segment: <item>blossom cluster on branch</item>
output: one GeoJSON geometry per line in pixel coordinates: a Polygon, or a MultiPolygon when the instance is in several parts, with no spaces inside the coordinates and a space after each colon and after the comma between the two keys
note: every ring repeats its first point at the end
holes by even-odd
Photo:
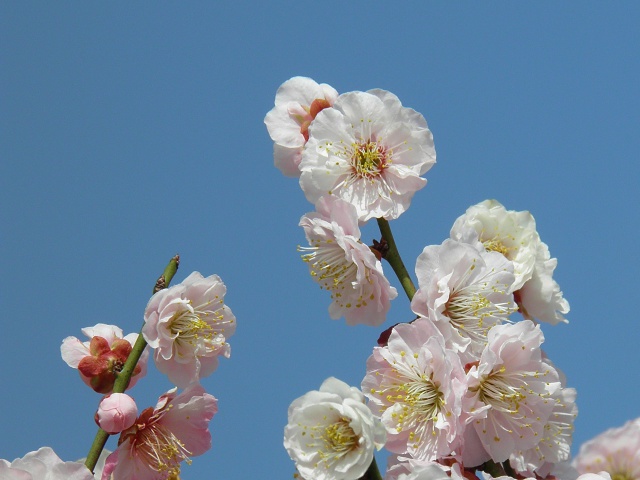
{"type": "MultiPolygon", "coordinates": [[[[277,90],[274,107],[263,120],[274,143],[274,164],[285,176],[297,178],[303,193],[316,209],[299,220],[309,245],[297,247],[314,281],[330,295],[329,318],[378,328],[386,321],[393,301],[399,295],[383,269],[391,267],[410,302],[409,320],[384,329],[366,362],[364,376],[358,388],[331,377],[289,404],[283,445],[296,466],[296,477],[306,480],[382,480],[374,453],[384,447],[391,453],[384,475],[385,480],[476,480],[483,479],[582,480],[640,480],[640,419],[606,432],[583,445],[574,460],[570,454],[576,411],[576,390],[568,386],[564,374],[543,351],[542,324],[568,323],[569,304],[553,276],[557,263],[537,231],[534,218],[529,212],[509,210],[496,200],[486,200],[472,206],[454,221],[449,236],[438,245],[426,245],[415,263],[416,286],[399,253],[389,223],[407,211],[415,193],[427,184],[424,176],[437,161],[433,136],[423,115],[403,105],[395,94],[379,89],[339,94],[334,88],[305,77],[293,77],[277,90]],[[371,246],[362,241],[360,228],[375,218],[382,237],[371,246]]],[[[62,341],[61,358],[79,374],[81,381],[101,395],[94,418],[99,430],[85,460],[65,463],[47,446],[13,461],[0,460],[0,480],[179,480],[184,465],[211,448],[210,422],[218,410],[217,398],[206,392],[200,381],[217,370],[220,357],[230,358],[229,338],[235,333],[236,318],[225,302],[226,286],[216,274],[206,277],[194,271],[180,285],[169,286],[179,264],[176,255],[159,278],[145,310],[140,334],[125,335],[119,326],[99,324],[81,329],[87,340],[69,336],[62,341]],[[126,392],[145,376],[151,349],[155,365],[176,387],[160,395],[156,405],[141,409],[126,392]],[[119,435],[115,451],[103,450],[110,435],[119,435]]]]}

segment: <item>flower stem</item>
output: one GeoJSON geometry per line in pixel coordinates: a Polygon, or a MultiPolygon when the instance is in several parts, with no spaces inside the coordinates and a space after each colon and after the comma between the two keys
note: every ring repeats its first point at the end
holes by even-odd
{"type": "MultiPolygon", "coordinates": [[[[147,344],[141,332],[114,384],[113,393],[122,393],[126,390],[134,370],[147,344]]],[[[107,432],[99,428],[86,459],[85,465],[93,473],[96,464],[109,436],[107,432]]],[[[163,289],[168,287],[179,266],[179,255],[175,255],[170,261],[162,274],[157,280],[153,290],[154,294],[163,289]]]]}
{"type": "Polygon", "coordinates": [[[416,289],[406,268],[402,260],[398,250],[388,221],[383,218],[378,218],[377,220],[380,231],[382,235],[382,239],[387,243],[388,249],[382,255],[385,260],[389,263],[396,274],[406,294],[411,301],[416,291],[416,289]]]}
{"type": "Polygon", "coordinates": [[[360,479],[361,480],[382,480],[382,477],[377,466],[376,460],[375,457],[374,457],[369,467],[365,473],[360,479]]]}

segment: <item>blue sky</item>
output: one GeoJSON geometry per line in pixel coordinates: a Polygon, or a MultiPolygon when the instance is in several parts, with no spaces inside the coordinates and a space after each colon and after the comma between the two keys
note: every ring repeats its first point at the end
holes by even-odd
{"type": "MultiPolygon", "coordinates": [[[[640,105],[639,4],[632,2],[272,2],[175,2],[3,2],[0,6],[0,244],[3,255],[0,295],[2,311],[0,458],[12,459],[48,444],[66,461],[85,456],[96,430],[92,417],[99,399],[59,357],[61,340],[99,322],[119,324],[126,332],[139,331],[145,306],[156,278],[176,252],[183,258],[176,282],[194,271],[220,275],[228,286],[227,302],[239,321],[236,335],[231,338],[232,354],[203,385],[219,399],[220,411],[211,424],[214,448],[183,471],[185,479],[291,478],[294,468],[281,444],[288,404],[332,375],[358,386],[379,330],[328,319],[329,296],[312,282],[295,246],[305,241],[298,218],[312,209],[294,180],[283,177],[272,165],[272,145],[262,121],[280,84],[294,75],[305,75],[344,91],[382,88],[394,92],[405,105],[423,113],[433,132],[439,162],[427,173],[428,186],[416,195],[410,209],[391,225],[409,271],[425,245],[442,243],[455,219],[470,205],[494,197],[510,209],[532,211],[542,238],[558,261],[556,277],[571,304],[570,325],[544,326],[546,352],[579,393],[574,449],[599,432],[639,416],[637,294],[640,258],[637,254],[640,157],[640,105]]],[[[142,408],[152,405],[170,382],[153,370],[131,392],[142,408]]],[[[411,318],[408,301],[399,295],[383,328],[411,318]]],[[[362,228],[365,241],[380,237],[374,222],[362,228]]]]}

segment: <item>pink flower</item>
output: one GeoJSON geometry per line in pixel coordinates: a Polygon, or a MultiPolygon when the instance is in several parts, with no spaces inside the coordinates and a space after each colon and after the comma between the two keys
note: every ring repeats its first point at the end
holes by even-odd
{"type": "Polygon", "coordinates": [[[305,253],[301,258],[308,264],[312,278],[323,288],[331,292],[332,303],[328,309],[332,320],[344,316],[348,325],[361,324],[376,326],[384,322],[392,300],[398,295],[384,275],[381,264],[369,247],[360,241],[360,232],[354,206],[345,201],[333,196],[324,196],[316,204],[316,211],[301,217],[300,224],[304,229],[310,247],[300,248],[305,253]]]}
{"type": "Polygon", "coordinates": [[[581,447],[578,454],[573,461],[573,466],[582,474],[607,472],[612,478],[634,480],[640,479],[640,419],[628,422],[621,427],[608,430],[585,443],[581,447]]]}
{"type": "Polygon", "coordinates": [[[224,303],[226,287],[219,276],[215,275],[204,278],[199,272],[193,272],[182,283],[158,292],[150,299],[145,311],[145,324],[142,330],[143,337],[154,350],[154,359],[158,370],[166,374],[175,385],[182,388],[199,379],[209,375],[217,368],[219,355],[230,357],[230,346],[226,341],[236,330],[235,316],[224,303]]]}
{"type": "MultiPolygon", "coordinates": [[[[90,341],[82,342],[75,337],[68,337],[64,339],[61,348],[61,354],[63,359],[70,367],[78,369],[83,381],[99,393],[108,393],[112,391],[115,380],[122,369],[138,337],[136,332],[123,337],[122,329],[116,326],[103,324],[98,324],[93,327],[87,327],[82,329],[83,334],[90,338],[90,341]]],[[[149,354],[145,349],[135,368],[127,389],[132,388],[140,378],[146,374],[147,363],[149,354]]]]}
{"type": "Polygon", "coordinates": [[[332,108],[321,111],[309,127],[309,139],[302,154],[300,185],[309,201],[315,203],[322,195],[333,194],[354,205],[361,223],[373,218],[396,219],[409,207],[413,194],[428,183],[422,176],[435,164],[436,157],[432,135],[423,116],[414,110],[404,107],[396,96],[384,90],[372,90],[368,92],[351,92],[340,95],[332,108]]]}
{"type": "Polygon", "coordinates": [[[362,383],[362,391],[368,397],[372,411],[380,416],[388,437],[386,448],[392,452],[402,454],[407,453],[417,460],[430,461],[450,455],[460,444],[466,416],[463,412],[462,400],[466,390],[465,375],[458,356],[452,351],[445,348],[443,337],[431,322],[425,319],[419,319],[409,324],[399,324],[393,328],[386,347],[376,347],[367,362],[367,373],[362,383]]]}
{"type": "Polygon", "coordinates": [[[103,473],[102,480],[108,480],[113,473],[113,478],[120,480],[164,480],[170,478],[177,478],[180,472],[180,464],[184,461],[190,464],[190,457],[201,455],[211,448],[211,436],[208,426],[210,421],[217,412],[217,399],[211,395],[204,392],[203,387],[196,383],[186,388],[181,394],[176,395],[176,387],[160,397],[156,407],[145,409],[131,428],[121,433],[118,447],[107,459],[103,473]]]}
{"type": "Polygon", "coordinates": [[[494,462],[504,462],[513,453],[534,447],[543,437],[545,428],[555,405],[554,395],[561,389],[558,373],[548,362],[543,361],[540,346],[544,339],[539,327],[527,320],[514,324],[495,325],[489,332],[487,345],[481,356],[479,364],[471,367],[468,373],[468,396],[474,403],[469,411],[474,413],[474,418],[466,432],[463,455],[464,465],[475,466],[491,458],[494,462]]]}
{"type": "Polygon", "coordinates": [[[416,270],[419,287],[411,302],[412,310],[417,314],[431,319],[444,336],[447,346],[460,354],[462,363],[467,363],[478,359],[486,343],[487,334],[492,326],[508,320],[510,315],[517,310],[510,289],[514,279],[512,264],[501,254],[479,250],[473,246],[447,238],[442,245],[426,247],[417,259],[416,270]]]}
{"type": "Polygon", "coordinates": [[[84,464],[76,462],[63,462],[50,447],[42,447],[37,451],[26,454],[23,458],[17,459],[10,463],[8,461],[0,459],[0,479],[5,480],[93,480],[94,476],[87,468],[84,464]]]}
{"type": "Polygon", "coordinates": [[[138,410],[135,401],[128,395],[121,393],[113,393],[103,398],[95,415],[95,420],[98,425],[109,434],[119,433],[124,430],[132,426],[138,415],[138,410]]]}
{"type": "Polygon", "coordinates": [[[307,77],[293,77],[281,85],[276,93],[275,106],[266,116],[264,120],[270,135],[274,143],[274,154],[275,166],[281,170],[284,175],[292,177],[300,177],[299,165],[301,160],[303,147],[309,138],[309,126],[319,112],[324,109],[332,106],[338,96],[336,90],[326,84],[319,84],[307,77]]]}

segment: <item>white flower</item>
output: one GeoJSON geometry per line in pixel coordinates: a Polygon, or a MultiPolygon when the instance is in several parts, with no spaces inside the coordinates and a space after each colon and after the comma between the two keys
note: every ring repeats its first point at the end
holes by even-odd
{"type": "Polygon", "coordinates": [[[400,454],[406,453],[418,460],[431,461],[448,455],[460,445],[466,416],[463,412],[462,400],[466,391],[465,375],[458,356],[452,351],[446,349],[441,335],[428,319],[419,319],[409,324],[398,324],[393,328],[386,347],[375,347],[367,362],[367,373],[362,383],[362,390],[369,400],[371,408],[375,414],[380,416],[388,435],[387,450],[400,454]]]}
{"type": "Polygon", "coordinates": [[[535,221],[529,212],[507,211],[504,206],[495,200],[486,200],[476,205],[469,207],[464,215],[460,216],[455,222],[451,230],[451,238],[468,243],[478,240],[483,244],[486,250],[499,252],[513,262],[515,278],[512,291],[520,289],[525,282],[531,278],[533,271],[540,239],[536,229],[535,221]]]}
{"type": "Polygon", "coordinates": [[[552,275],[557,263],[555,258],[550,258],[548,247],[540,239],[533,216],[527,211],[516,211],[508,210],[496,200],[486,200],[467,209],[466,213],[457,219],[451,230],[451,237],[466,243],[476,244],[480,242],[486,250],[500,252],[514,264],[515,280],[511,289],[525,319],[535,319],[553,324],[566,321],[563,315],[569,312],[569,303],[565,300],[557,283],[553,280],[552,275]]]}
{"type": "Polygon", "coordinates": [[[361,324],[376,326],[384,322],[392,300],[397,296],[397,292],[384,275],[381,264],[369,247],[360,241],[360,232],[354,206],[332,195],[320,198],[316,205],[317,212],[309,213],[301,218],[300,224],[304,229],[310,247],[299,247],[300,251],[305,252],[302,258],[309,266],[311,276],[322,288],[331,292],[332,303],[328,309],[332,320],[344,316],[348,325],[361,324]]]}
{"type": "MultiPolygon", "coordinates": [[[[514,451],[523,451],[533,447],[543,438],[545,429],[555,404],[554,394],[561,388],[558,372],[548,363],[543,361],[540,346],[544,339],[540,328],[527,319],[515,324],[496,325],[489,331],[488,342],[477,366],[472,366],[468,373],[468,394],[476,402],[470,411],[475,412],[476,417],[471,424],[487,455],[486,459],[490,458],[496,462],[504,462],[514,451]]],[[[465,451],[463,457],[465,464],[475,465],[479,457],[472,443],[465,438],[465,451]],[[475,462],[471,463],[466,457],[473,453],[475,462]]]]}
{"type": "Polygon", "coordinates": [[[495,252],[488,252],[470,245],[447,238],[442,245],[426,247],[417,259],[416,270],[419,287],[411,302],[412,309],[416,314],[429,318],[442,333],[448,348],[452,348],[460,354],[463,363],[477,360],[486,344],[487,333],[492,326],[508,321],[509,315],[517,310],[510,290],[514,279],[512,263],[503,256],[495,252]]]}
{"type": "Polygon", "coordinates": [[[84,464],[77,462],[63,462],[50,447],[42,447],[37,451],[28,453],[22,458],[17,459],[10,463],[6,460],[0,459],[0,479],[5,480],[94,480],[94,476],[84,464]]]}
{"type": "Polygon", "coordinates": [[[564,298],[559,286],[552,277],[557,264],[557,259],[551,258],[547,245],[541,241],[538,248],[532,277],[521,288],[517,296],[521,312],[525,318],[538,320],[555,325],[561,322],[568,323],[563,315],[569,312],[570,308],[568,301],[564,298]]]}
{"type": "Polygon", "coordinates": [[[142,330],[143,337],[154,350],[154,359],[158,370],[168,375],[169,379],[178,387],[184,388],[193,382],[212,373],[218,367],[218,356],[230,357],[230,347],[226,340],[236,331],[235,317],[231,311],[224,303],[226,287],[219,276],[215,275],[204,278],[199,272],[193,272],[182,283],[160,291],[151,297],[145,311],[145,324],[142,330]]]}
{"type": "Polygon", "coordinates": [[[426,185],[426,179],[419,177],[427,172],[435,162],[436,157],[432,135],[423,116],[412,109],[403,107],[396,96],[383,90],[374,90],[367,92],[350,92],[339,96],[332,108],[326,109],[319,113],[309,128],[309,140],[302,154],[300,184],[308,200],[314,204],[322,195],[333,194],[356,206],[359,220],[363,222],[373,218],[396,219],[407,209],[414,193],[426,185]]]}
{"type": "Polygon", "coordinates": [[[299,166],[302,154],[302,150],[309,137],[308,129],[310,124],[322,109],[330,107],[335,101],[338,96],[338,92],[327,84],[319,84],[307,77],[293,77],[282,84],[276,93],[275,106],[266,116],[264,120],[270,135],[274,142],[274,165],[281,170],[284,175],[292,177],[300,177],[299,166]]]}
{"type": "Polygon", "coordinates": [[[312,391],[295,400],[289,407],[288,422],[284,434],[284,446],[301,474],[307,480],[357,480],[364,474],[373,460],[374,449],[381,449],[385,442],[385,430],[364,403],[364,397],[360,391],[331,376],[322,385],[319,391],[312,391]]]}

